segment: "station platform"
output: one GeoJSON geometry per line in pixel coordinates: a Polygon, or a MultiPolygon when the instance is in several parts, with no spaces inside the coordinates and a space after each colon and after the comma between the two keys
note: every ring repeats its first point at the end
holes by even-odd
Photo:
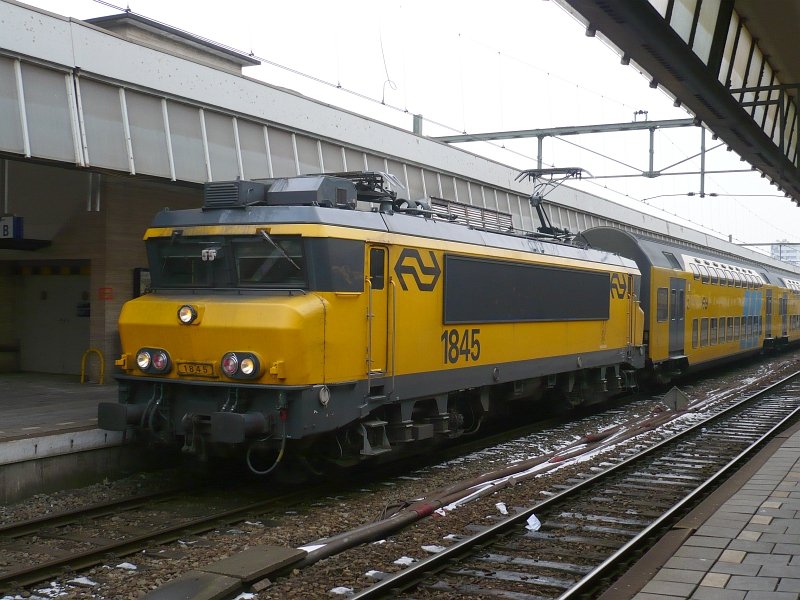
{"type": "Polygon", "coordinates": [[[796,424],[768,444],[736,473],[670,530],[660,541],[602,596],[600,600],[677,600],[800,600],[800,424],[796,424]]]}
{"type": "Polygon", "coordinates": [[[65,375],[21,373],[0,374],[0,407],[2,414],[0,421],[0,443],[22,438],[96,428],[98,403],[102,401],[117,401],[117,387],[115,382],[102,384],[92,383],[81,383],[78,375],[65,375]]]}
{"type": "Polygon", "coordinates": [[[97,405],[103,401],[117,401],[117,387],[115,382],[101,384],[80,382],[79,376],[41,374],[35,373],[0,374],[0,502],[9,503],[19,501],[33,494],[72,487],[112,476],[122,468],[131,468],[129,459],[120,452],[127,440],[124,432],[113,432],[97,429],[97,405]]]}

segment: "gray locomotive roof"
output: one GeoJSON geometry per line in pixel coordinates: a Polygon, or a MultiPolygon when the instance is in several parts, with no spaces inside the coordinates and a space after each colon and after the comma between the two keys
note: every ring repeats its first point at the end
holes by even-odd
{"type": "Polygon", "coordinates": [[[752,269],[766,277],[770,283],[779,284],[783,278],[797,279],[797,274],[777,269],[775,267],[740,257],[736,257],[673,242],[653,238],[612,227],[596,227],[582,232],[581,236],[591,247],[611,251],[635,260],[642,270],[647,265],[670,269],[674,268],[664,253],[671,253],[684,270],[689,270],[683,258],[683,254],[699,258],[721,262],[735,266],[752,269]]]}
{"type": "Polygon", "coordinates": [[[176,228],[203,225],[288,224],[304,223],[349,227],[499,248],[588,261],[609,265],[635,268],[634,261],[610,252],[583,248],[566,244],[554,243],[528,237],[481,230],[439,219],[396,213],[392,214],[357,210],[347,210],[314,206],[251,206],[246,208],[204,210],[198,209],[170,211],[165,209],[155,216],[152,226],[176,228]]]}
{"type": "Polygon", "coordinates": [[[166,210],[157,213],[152,223],[152,227],[175,227],[229,225],[300,223],[323,224],[359,228],[386,232],[386,226],[378,213],[364,211],[327,208],[315,206],[291,206],[287,205],[269,206],[259,206],[255,205],[242,208],[214,209],[210,210],[194,209],[170,211],[166,210]]]}

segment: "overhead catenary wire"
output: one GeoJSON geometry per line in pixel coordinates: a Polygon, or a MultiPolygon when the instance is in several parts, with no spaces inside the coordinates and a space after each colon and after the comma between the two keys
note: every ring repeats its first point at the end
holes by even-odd
{"type": "MultiPolygon", "coordinates": [[[[96,3],[130,14],[141,16],[176,31],[181,32],[230,51],[250,56],[267,65],[320,85],[343,92],[350,96],[366,102],[377,104],[396,112],[404,114],[409,114],[407,95],[403,107],[396,106],[386,102],[385,92],[380,100],[369,95],[349,88],[342,84],[337,70],[337,82],[332,82],[320,77],[312,75],[303,71],[257,55],[252,52],[247,53],[228,45],[195,34],[182,29],[139,14],[131,10],[129,6],[123,7],[107,0],[92,0],[96,3]]],[[[497,52],[501,60],[504,54],[506,58],[519,62],[529,68],[542,72],[549,77],[554,77],[586,92],[594,94],[608,101],[629,109],[635,108],[624,102],[613,98],[605,94],[536,66],[507,52],[502,52],[481,42],[476,42],[466,36],[462,36],[470,42],[497,52]]],[[[654,207],[661,212],[723,237],[728,237],[726,234],[682,215],[654,207]]],[[[640,202],[642,201],[618,189],[586,180],[585,185],[594,185],[608,193],[615,194],[631,200],[640,202]]],[[[429,117],[425,117],[424,121],[430,124],[455,133],[460,133],[466,131],[466,124],[460,129],[438,121],[429,117]]],[[[519,157],[529,161],[531,156],[513,150],[502,144],[488,142],[490,146],[519,157]]],[[[383,45],[381,38],[381,50],[384,60],[384,69],[387,77],[383,86],[383,93],[388,82],[393,89],[397,89],[395,84],[389,76],[383,45]]],[[[604,158],[624,164],[623,162],[604,156],[604,158]]],[[[603,156],[585,147],[584,150],[603,156]]],[[[501,117],[504,109],[501,105],[501,117]]],[[[581,146],[570,142],[566,142],[577,146],[581,146]]],[[[670,144],[675,144],[670,138],[670,144]]],[[[763,223],[767,222],[759,218],[763,223]]]]}

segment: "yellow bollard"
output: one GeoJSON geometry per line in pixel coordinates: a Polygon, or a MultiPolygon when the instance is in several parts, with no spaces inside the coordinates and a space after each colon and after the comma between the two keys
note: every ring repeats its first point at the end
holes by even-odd
{"type": "Polygon", "coordinates": [[[100,363],[100,369],[99,384],[102,385],[104,381],[104,358],[102,353],[99,349],[95,348],[90,348],[84,352],[81,363],[81,378],[80,382],[83,384],[85,381],[85,374],[87,358],[91,353],[95,353],[99,357],[100,363]]]}

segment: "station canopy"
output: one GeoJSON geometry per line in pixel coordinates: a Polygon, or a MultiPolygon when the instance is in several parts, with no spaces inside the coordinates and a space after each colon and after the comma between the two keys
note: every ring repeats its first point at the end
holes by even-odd
{"type": "Polygon", "coordinates": [[[798,159],[798,137],[800,133],[797,106],[800,95],[800,55],[796,47],[797,25],[800,21],[800,0],[616,0],[612,2],[597,0],[556,0],[586,26],[586,34],[602,36],[610,45],[617,48],[624,64],[633,63],[651,78],[651,87],[661,87],[709,129],[796,203],[800,206],[800,163],[798,159]]]}

